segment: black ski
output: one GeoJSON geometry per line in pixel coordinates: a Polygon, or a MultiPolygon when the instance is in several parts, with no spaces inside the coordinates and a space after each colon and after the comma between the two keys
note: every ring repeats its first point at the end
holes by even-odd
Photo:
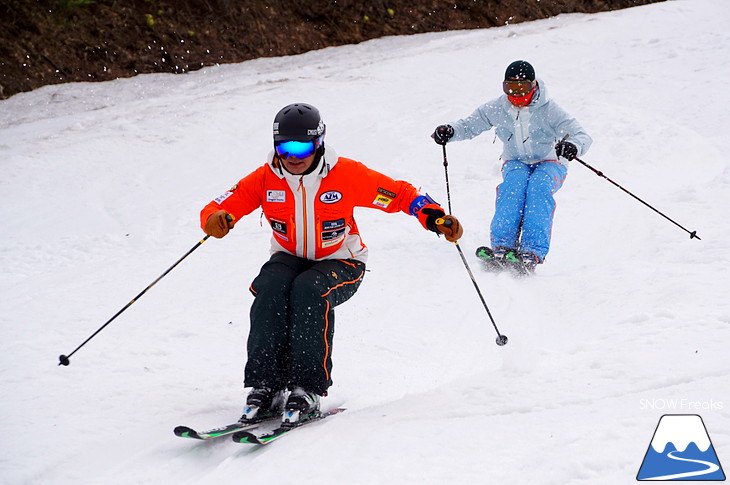
{"type": "Polygon", "coordinates": [[[321,413],[297,424],[283,424],[275,430],[261,434],[257,434],[249,430],[241,430],[234,432],[232,438],[234,442],[247,444],[264,445],[276,440],[293,430],[300,428],[308,424],[319,421],[328,417],[345,411],[345,408],[334,408],[334,409],[321,413]]]}
{"type": "Polygon", "coordinates": [[[238,422],[229,424],[224,426],[203,431],[198,431],[186,426],[177,426],[174,430],[174,434],[179,437],[203,440],[207,440],[229,435],[241,431],[246,431],[253,430],[265,423],[270,422],[276,419],[280,419],[280,416],[276,416],[269,419],[259,421],[252,423],[246,423],[238,422]]]}

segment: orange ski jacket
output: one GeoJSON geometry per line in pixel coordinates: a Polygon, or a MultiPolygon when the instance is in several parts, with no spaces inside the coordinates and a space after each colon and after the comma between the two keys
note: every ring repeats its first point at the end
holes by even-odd
{"type": "Polygon", "coordinates": [[[422,195],[408,182],[395,180],[356,161],[336,155],[330,146],[313,172],[306,175],[293,175],[282,169],[271,152],[267,163],[245,177],[230,189],[206,205],[201,212],[201,228],[213,213],[223,209],[237,221],[260,207],[272,229],[271,252],[284,251],[309,260],[336,259],[356,259],[366,263],[367,248],[361,239],[353,213],[355,207],[375,208],[390,213],[401,211],[413,215],[426,229],[426,215],[421,213],[423,207],[442,208],[427,195],[422,195]]]}

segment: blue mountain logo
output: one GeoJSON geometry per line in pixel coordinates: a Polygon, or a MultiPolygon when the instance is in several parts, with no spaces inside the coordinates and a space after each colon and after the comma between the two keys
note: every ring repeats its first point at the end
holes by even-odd
{"type": "Polygon", "coordinates": [[[637,481],[682,481],[686,480],[699,481],[724,481],[726,478],[701,417],[697,415],[664,415],[660,419],[637,476],[637,481]]]}

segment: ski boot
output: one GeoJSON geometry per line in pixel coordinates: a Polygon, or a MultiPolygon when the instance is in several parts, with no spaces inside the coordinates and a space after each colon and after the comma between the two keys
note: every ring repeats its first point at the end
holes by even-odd
{"type": "Polygon", "coordinates": [[[515,274],[519,276],[526,276],[534,274],[536,266],[541,263],[540,258],[535,254],[529,251],[522,251],[516,256],[516,260],[513,267],[515,270],[515,274]]]}
{"type": "Polygon", "coordinates": [[[243,415],[238,421],[246,424],[256,423],[283,415],[285,399],[284,391],[271,389],[271,388],[262,387],[252,389],[247,397],[246,404],[243,415]]]}
{"type": "Polygon", "coordinates": [[[516,258],[514,249],[503,246],[496,246],[492,248],[484,246],[477,248],[476,255],[483,263],[484,269],[491,272],[500,272],[506,268],[508,263],[509,262],[516,258]]]}
{"type": "Polygon", "coordinates": [[[282,426],[287,427],[295,427],[309,420],[320,416],[320,396],[313,392],[308,392],[300,387],[295,387],[290,394],[285,406],[284,414],[282,420],[282,426]]]}

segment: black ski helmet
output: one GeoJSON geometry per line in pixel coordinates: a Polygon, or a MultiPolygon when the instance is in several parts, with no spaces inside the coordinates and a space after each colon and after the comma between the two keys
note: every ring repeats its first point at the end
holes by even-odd
{"type": "Polygon", "coordinates": [[[504,80],[522,80],[535,81],[535,71],[532,65],[526,61],[522,60],[518,60],[511,63],[506,70],[504,80]]]}
{"type": "Polygon", "coordinates": [[[295,103],[284,107],[276,114],[273,124],[273,132],[274,142],[285,141],[311,141],[321,137],[320,144],[323,140],[325,132],[325,125],[322,120],[318,109],[308,104],[302,103],[295,103]]]}

